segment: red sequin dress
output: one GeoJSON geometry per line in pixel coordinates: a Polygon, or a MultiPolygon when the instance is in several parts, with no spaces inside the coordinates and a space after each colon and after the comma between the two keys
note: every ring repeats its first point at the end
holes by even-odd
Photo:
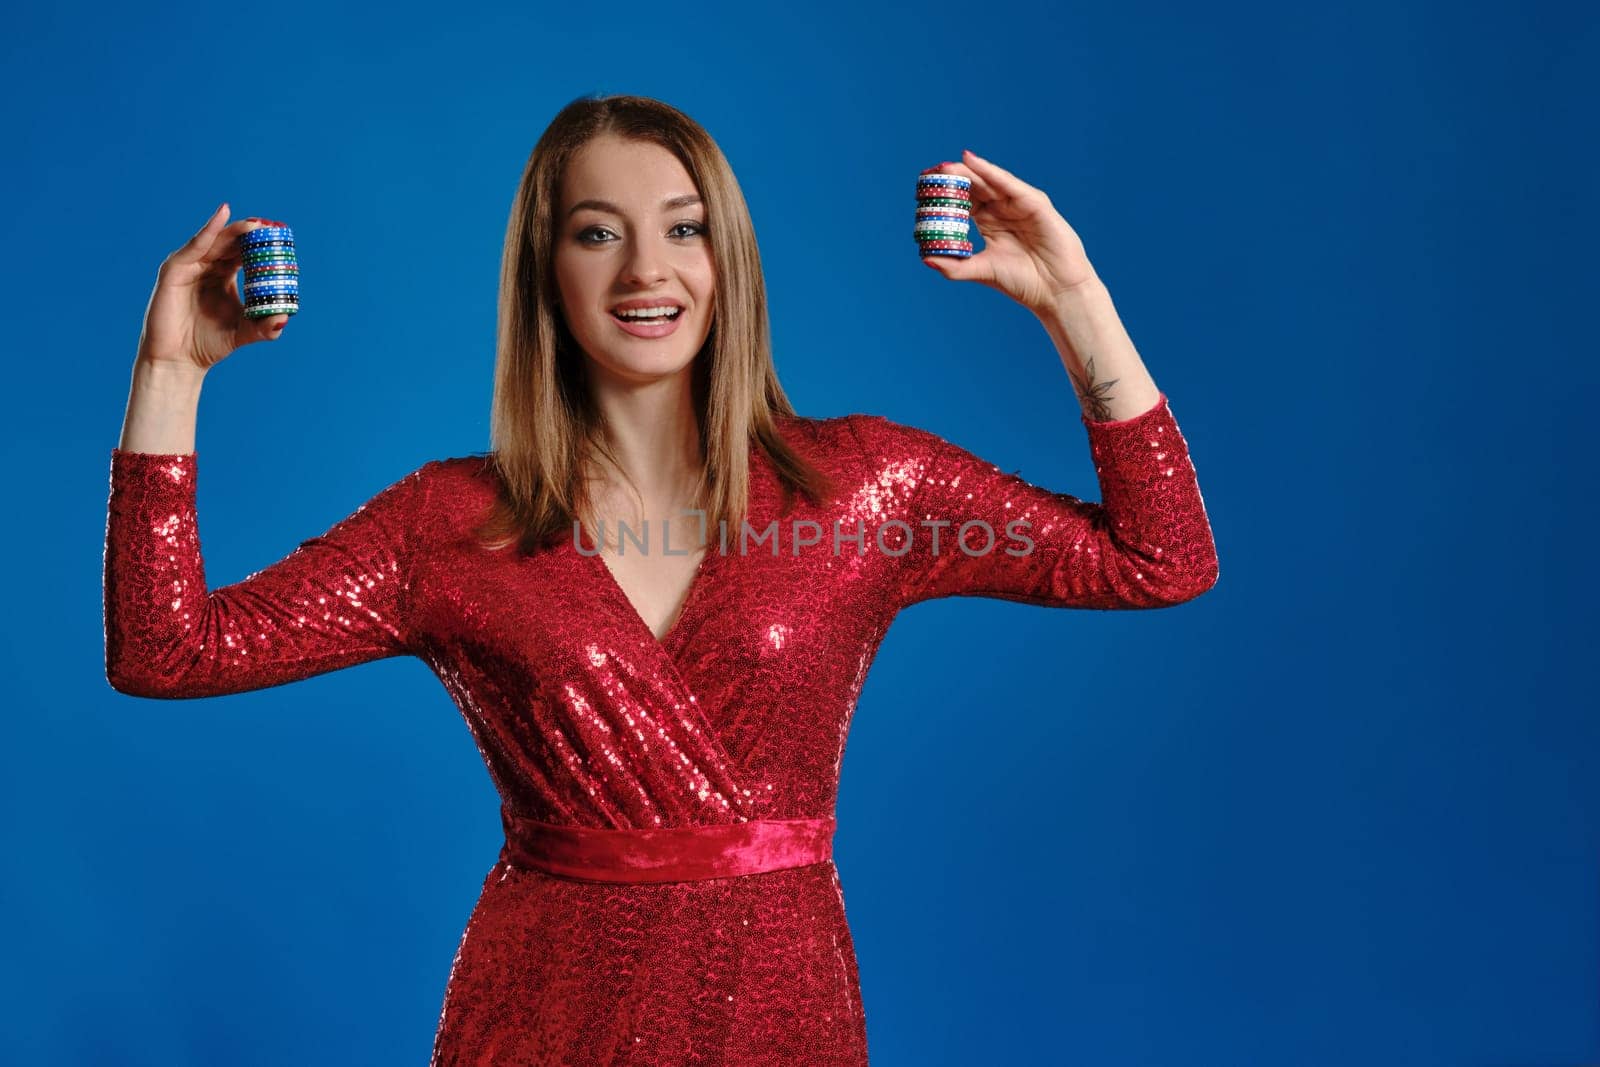
{"type": "Polygon", "coordinates": [[[866,1064],[865,1018],[840,881],[827,847],[846,735],[869,664],[898,611],[929,598],[982,595],[1053,607],[1151,609],[1191,600],[1215,584],[1214,543],[1188,450],[1164,397],[1132,419],[1085,425],[1103,497],[1099,504],[1040,488],[930,433],[873,415],[779,419],[783,437],[838,480],[839,493],[824,507],[802,499],[780,518],[778,484],[762,453],[752,449],[748,548],[740,555],[737,530],[705,554],[675,624],[657,641],[587,539],[519,558],[473,545],[466,528],[495,491],[479,456],[429,461],[278,562],[234,584],[208,591],[197,530],[196,455],[113,452],[104,574],[107,677],[118,692],[157,698],[203,697],[269,687],[388,656],[413,655],[430,665],[461,711],[501,796],[508,843],[486,877],[448,973],[432,1064],[866,1064]],[[777,536],[755,540],[777,519],[777,536]]]}

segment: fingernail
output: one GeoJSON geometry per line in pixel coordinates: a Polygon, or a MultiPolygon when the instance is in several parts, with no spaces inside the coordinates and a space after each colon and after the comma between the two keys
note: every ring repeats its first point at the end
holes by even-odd
{"type": "Polygon", "coordinates": [[[263,221],[258,217],[249,217],[244,221],[263,221]]]}

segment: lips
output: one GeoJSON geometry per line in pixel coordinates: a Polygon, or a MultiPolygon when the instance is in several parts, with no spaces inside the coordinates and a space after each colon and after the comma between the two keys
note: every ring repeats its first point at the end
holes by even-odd
{"type": "Polygon", "coordinates": [[[667,336],[674,333],[684,314],[681,308],[678,313],[670,317],[660,317],[648,319],[627,319],[617,315],[613,312],[612,316],[622,331],[634,336],[644,338],[658,338],[667,336]]]}
{"type": "Polygon", "coordinates": [[[662,297],[658,298],[644,298],[632,299],[612,306],[609,310],[613,313],[618,311],[667,306],[681,309],[685,306],[682,302],[670,297],[662,297]]]}
{"type": "MultiPolygon", "coordinates": [[[[639,323],[645,323],[673,321],[682,316],[683,309],[679,306],[676,311],[668,314],[648,317],[625,317],[618,313],[620,309],[613,309],[611,314],[620,321],[639,323]]],[[[666,305],[645,305],[647,306],[660,307],[666,305]]]]}

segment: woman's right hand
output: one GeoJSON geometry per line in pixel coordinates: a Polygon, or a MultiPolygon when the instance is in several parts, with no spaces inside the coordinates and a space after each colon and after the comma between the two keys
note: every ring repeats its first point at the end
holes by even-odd
{"type": "Polygon", "coordinates": [[[278,339],[290,316],[283,314],[257,319],[246,318],[235,278],[242,262],[238,236],[266,224],[255,217],[226,224],[228,208],[225,202],[190,240],[168,256],[159,269],[156,285],[149,302],[138,349],[139,358],[154,364],[177,366],[201,375],[241,346],[264,340],[278,339]]]}

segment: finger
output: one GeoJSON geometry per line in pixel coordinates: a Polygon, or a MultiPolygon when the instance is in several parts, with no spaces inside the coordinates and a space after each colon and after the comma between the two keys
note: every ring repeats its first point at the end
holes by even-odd
{"type": "Polygon", "coordinates": [[[179,264],[197,264],[203,262],[206,254],[226,222],[228,205],[224,202],[220,204],[213,214],[193,237],[171,255],[170,261],[179,264]]]}
{"type": "Polygon", "coordinates": [[[214,235],[212,242],[203,257],[202,262],[224,264],[229,262],[242,260],[243,254],[238,238],[254,229],[274,224],[267,220],[256,217],[249,217],[229,224],[214,235]]]}
{"type": "Polygon", "coordinates": [[[979,207],[1001,195],[985,177],[960,162],[943,162],[935,168],[935,172],[953,174],[966,177],[973,183],[971,193],[975,207],[979,207]]]}
{"type": "Polygon", "coordinates": [[[986,261],[981,261],[982,253],[977,253],[970,257],[940,256],[925,256],[921,259],[926,265],[942,274],[947,278],[959,281],[980,280],[987,267],[986,261]]]}
{"type": "Polygon", "coordinates": [[[244,339],[244,343],[251,343],[263,340],[275,340],[280,337],[290,317],[286,314],[280,314],[257,319],[247,319],[245,329],[249,335],[244,339]]]}
{"type": "Polygon", "coordinates": [[[1004,168],[977,155],[969,149],[962,152],[967,164],[974,172],[982,175],[987,185],[998,191],[1000,195],[1013,198],[1019,198],[1043,192],[1004,168]]]}

